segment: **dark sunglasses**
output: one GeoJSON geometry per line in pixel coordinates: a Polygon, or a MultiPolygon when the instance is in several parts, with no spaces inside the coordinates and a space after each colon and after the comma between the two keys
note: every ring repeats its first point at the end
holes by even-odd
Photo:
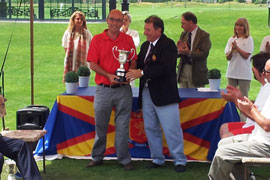
{"type": "Polygon", "coordinates": [[[263,72],[266,73],[270,73],[270,70],[267,70],[263,69],[263,72]]]}

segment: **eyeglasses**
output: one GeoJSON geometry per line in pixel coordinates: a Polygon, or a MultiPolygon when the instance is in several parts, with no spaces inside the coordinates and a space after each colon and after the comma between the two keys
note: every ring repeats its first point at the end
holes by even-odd
{"type": "Polygon", "coordinates": [[[110,20],[108,21],[119,23],[123,22],[123,19],[116,19],[111,17],[107,18],[110,20]]]}
{"type": "Polygon", "coordinates": [[[263,72],[266,73],[270,73],[270,70],[267,70],[263,69],[263,72]]]}

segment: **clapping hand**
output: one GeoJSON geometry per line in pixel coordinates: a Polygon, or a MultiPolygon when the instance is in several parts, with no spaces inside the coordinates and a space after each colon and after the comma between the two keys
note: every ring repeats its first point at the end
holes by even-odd
{"type": "Polygon", "coordinates": [[[177,42],[177,47],[179,54],[188,55],[190,52],[189,48],[187,44],[187,42],[184,42],[180,40],[177,42]]]}
{"type": "Polygon", "coordinates": [[[248,117],[252,117],[251,114],[252,107],[253,108],[258,108],[246,97],[244,97],[244,100],[237,99],[238,107],[242,113],[246,114],[248,117]]]}
{"type": "Polygon", "coordinates": [[[234,40],[232,43],[232,50],[233,52],[237,52],[237,47],[238,49],[237,42],[234,40]]]}
{"type": "Polygon", "coordinates": [[[222,98],[228,101],[234,102],[235,104],[237,103],[237,99],[243,100],[243,97],[241,91],[237,88],[233,86],[229,85],[226,88],[226,92],[227,90],[226,94],[224,91],[221,91],[221,94],[222,98]]]}

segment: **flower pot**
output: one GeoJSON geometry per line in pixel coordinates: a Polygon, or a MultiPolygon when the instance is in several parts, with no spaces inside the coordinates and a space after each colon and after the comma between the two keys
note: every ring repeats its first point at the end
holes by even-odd
{"type": "Polygon", "coordinates": [[[79,76],[79,87],[88,87],[89,83],[89,76],[79,76]]]}
{"type": "Polygon", "coordinates": [[[220,88],[220,83],[221,79],[209,79],[210,90],[219,90],[220,88]]]}
{"type": "Polygon", "coordinates": [[[77,92],[78,83],[77,82],[75,83],[67,83],[66,81],[65,85],[66,83],[66,93],[69,94],[76,94],[77,92]]]}

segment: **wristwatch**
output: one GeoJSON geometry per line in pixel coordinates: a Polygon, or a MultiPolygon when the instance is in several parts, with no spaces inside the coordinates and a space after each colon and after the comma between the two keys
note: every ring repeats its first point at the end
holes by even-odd
{"type": "Polygon", "coordinates": [[[141,74],[143,77],[144,74],[143,70],[141,70],[141,74]]]}

